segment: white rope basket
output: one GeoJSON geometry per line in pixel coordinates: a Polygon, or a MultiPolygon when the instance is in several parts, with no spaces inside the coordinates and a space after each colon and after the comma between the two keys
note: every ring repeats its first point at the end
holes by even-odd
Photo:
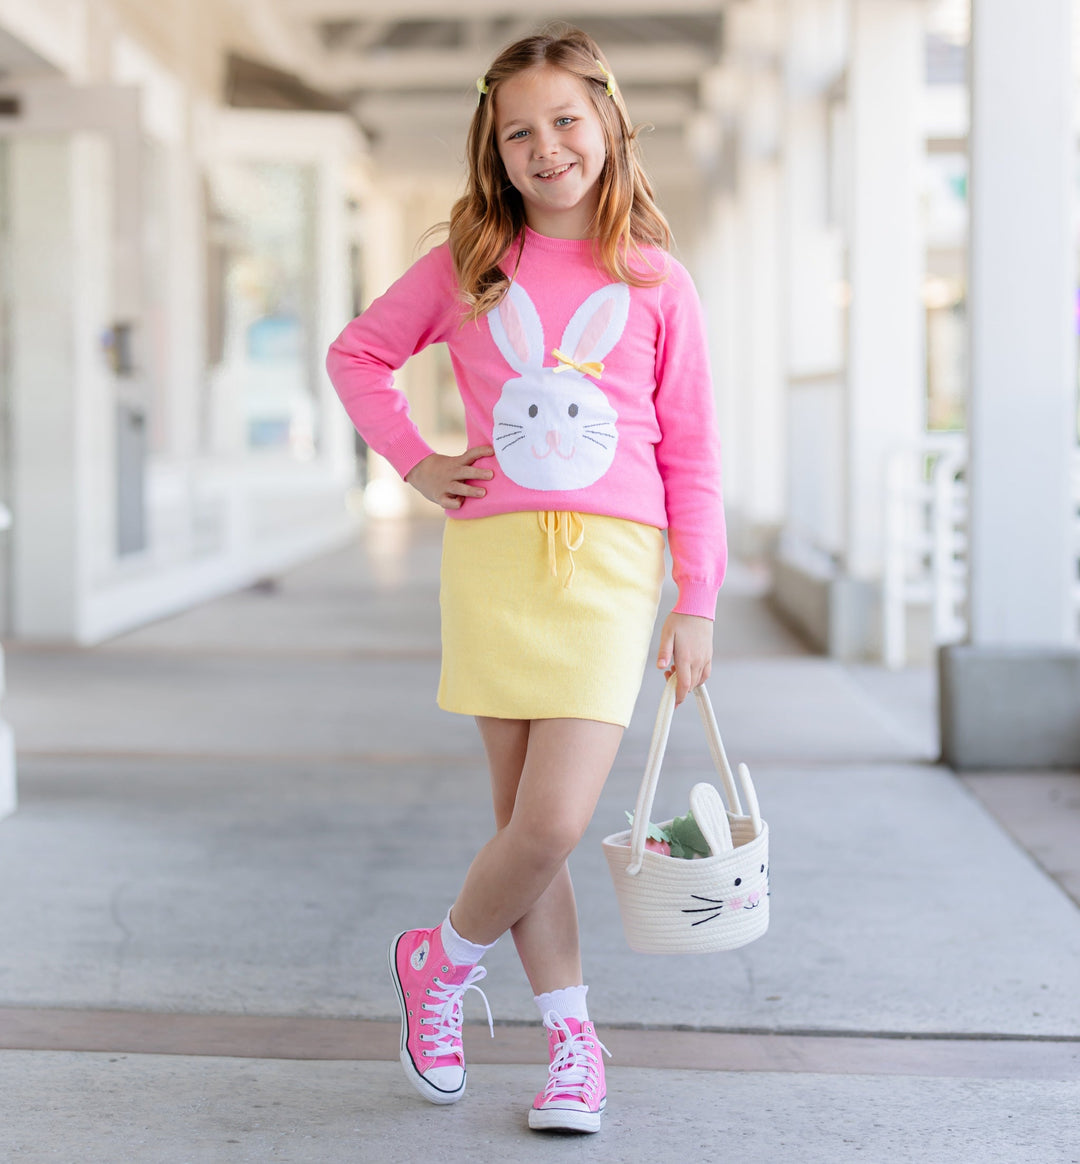
{"type": "Polygon", "coordinates": [[[768,825],[761,818],[756,794],[746,764],[738,765],[739,780],[747,810],[745,814],[707,692],[702,685],[693,690],[705,728],[713,763],[723,785],[724,799],[713,785],[699,782],[690,792],[690,809],[710,849],[711,856],[686,860],[645,849],[648,826],[675,706],[675,676],[665,686],[631,828],[604,838],[603,847],[613,878],[626,938],[631,948],[642,953],[700,953],[736,949],[763,935],[769,922],[768,825]]]}

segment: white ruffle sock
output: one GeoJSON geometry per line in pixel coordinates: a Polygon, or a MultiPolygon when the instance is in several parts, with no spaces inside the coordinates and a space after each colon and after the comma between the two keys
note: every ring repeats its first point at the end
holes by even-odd
{"type": "Polygon", "coordinates": [[[588,985],[576,985],[533,996],[543,1020],[551,1010],[555,1012],[561,1019],[573,1018],[583,1023],[589,1019],[586,1001],[588,985]]]}
{"type": "Polygon", "coordinates": [[[494,943],[487,946],[471,942],[459,935],[452,925],[449,911],[442,925],[440,935],[444,951],[450,960],[457,966],[471,966],[477,964],[485,952],[493,947],[494,943]]]}

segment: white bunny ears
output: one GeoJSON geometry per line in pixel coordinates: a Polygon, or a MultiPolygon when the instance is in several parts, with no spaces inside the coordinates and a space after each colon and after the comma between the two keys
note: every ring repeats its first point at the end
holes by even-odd
{"type": "MultiPolygon", "coordinates": [[[[603,369],[602,358],[608,354],[621,337],[627,323],[630,301],[629,287],[622,283],[612,283],[590,294],[578,308],[567,325],[560,344],[552,353],[558,362],[555,371],[573,370],[599,379],[603,369]]],[[[525,289],[519,283],[512,283],[502,301],[487,317],[493,339],[510,366],[520,374],[543,369],[545,354],[543,326],[539,314],[525,289]]]]}

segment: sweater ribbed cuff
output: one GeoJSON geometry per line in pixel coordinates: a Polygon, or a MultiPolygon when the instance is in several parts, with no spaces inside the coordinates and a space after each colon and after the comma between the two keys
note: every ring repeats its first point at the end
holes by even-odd
{"type": "Polygon", "coordinates": [[[692,615],[714,620],[719,585],[704,582],[684,581],[679,584],[679,596],[673,613],[692,615]]]}
{"type": "Polygon", "coordinates": [[[421,460],[435,452],[423,439],[415,429],[410,429],[395,439],[382,454],[403,479],[421,460]]]}

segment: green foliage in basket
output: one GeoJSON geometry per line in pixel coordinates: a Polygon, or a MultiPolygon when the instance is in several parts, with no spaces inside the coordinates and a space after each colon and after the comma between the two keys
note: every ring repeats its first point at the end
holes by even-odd
{"type": "MultiPolygon", "coordinates": [[[[692,815],[689,811],[686,815],[674,819],[666,826],[660,826],[650,821],[646,832],[649,839],[668,844],[670,848],[670,856],[677,858],[689,859],[711,856],[711,850],[692,815]]],[[[633,821],[633,812],[627,811],[626,816],[632,827],[633,821]]]]}

